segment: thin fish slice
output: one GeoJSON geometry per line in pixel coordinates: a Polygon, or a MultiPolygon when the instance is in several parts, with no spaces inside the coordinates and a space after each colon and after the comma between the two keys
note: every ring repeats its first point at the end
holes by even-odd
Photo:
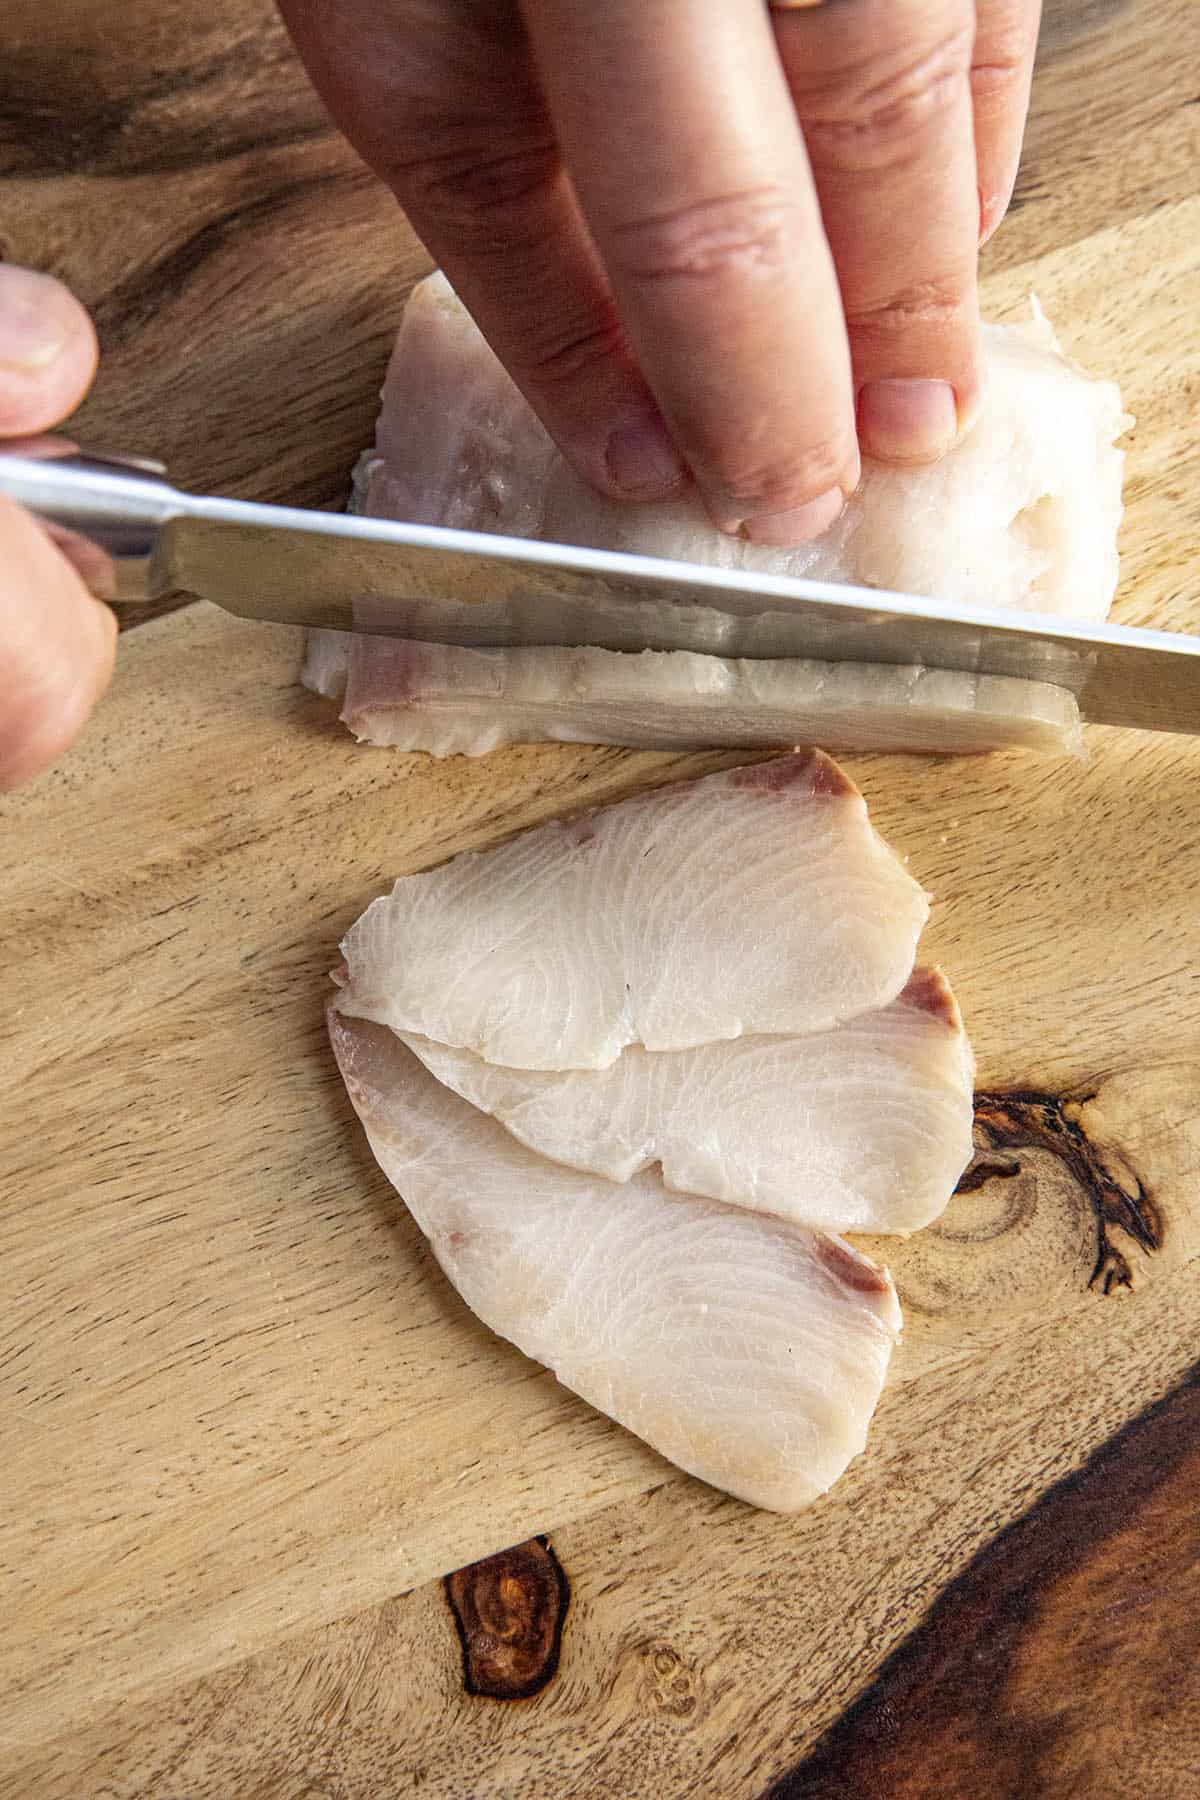
{"type": "Polygon", "coordinates": [[[392,640],[371,640],[363,653],[338,652],[339,633],[312,633],[305,668],[306,685],[343,701],[341,717],[361,743],[440,755],[483,755],[508,744],[549,741],[682,749],[712,746],[783,748],[819,741],[828,751],[901,751],[913,753],[975,753],[1006,748],[1079,755],[1081,742],[1078,707],[1071,693],[1046,683],[921,668],[799,660],[779,661],[731,660],[685,652],[623,654],[596,648],[484,650],[392,640]]]}
{"type": "Polygon", "coordinates": [[[429,873],[402,878],[357,921],[342,945],[348,972],[340,1009],[516,1069],[606,1069],[631,1042],[670,1051],[750,1033],[818,1031],[895,999],[912,971],[917,940],[928,913],[928,897],[870,825],[864,800],[847,776],[824,753],[814,751],[659,789],[569,824],[552,822],[486,852],[463,854],[429,873]]]}
{"type": "Polygon", "coordinates": [[[919,969],[893,1004],[805,1037],[749,1036],[679,1052],[655,1054],[631,1045],[608,1070],[551,1074],[499,1067],[410,1033],[403,1039],[439,1081],[500,1122],[517,1141],[559,1163],[621,1183],[658,1164],[667,1188],[711,1197],[829,1231],[909,1234],[933,1221],[944,1210],[972,1153],[973,1060],[953,994],[940,970],[919,969]]]}
{"type": "Polygon", "coordinates": [[[834,1238],[705,1199],[670,1193],[648,1172],[620,1186],[549,1163],[515,1142],[499,1125],[439,1084],[391,1032],[330,1010],[330,1033],[342,1075],[378,1162],[404,1199],[454,1287],[483,1322],[554,1371],[560,1381],[690,1473],[760,1507],[792,1513],[825,1492],[863,1448],[902,1318],[887,1272],[834,1238]]]}

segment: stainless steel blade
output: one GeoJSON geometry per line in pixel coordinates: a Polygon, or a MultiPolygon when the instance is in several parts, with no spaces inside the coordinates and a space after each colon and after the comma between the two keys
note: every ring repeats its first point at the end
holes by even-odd
{"type": "Polygon", "coordinates": [[[110,598],[141,601],[177,591],[208,599],[243,617],[472,646],[587,645],[626,651],[681,649],[751,659],[815,658],[917,666],[1033,679],[1070,689],[1090,722],[1200,735],[1200,638],[1009,612],[983,612],[911,596],[468,532],[186,495],[138,465],[64,456],[60,447],[47,457],[0,454],[0,489],[104,551],[111,562],[110,598]]]}

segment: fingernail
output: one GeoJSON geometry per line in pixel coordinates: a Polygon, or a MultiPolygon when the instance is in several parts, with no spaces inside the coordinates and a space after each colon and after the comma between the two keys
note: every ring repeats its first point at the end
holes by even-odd
{"type": "Polygon", "coordinates": [[[777,513],[761,514],[742,522],[736,534],[751,543],[782,548],[794,547],[817,538],[834,523],[844,508],[845,498],[841,489],[835,486],[804,505],[777,513]]]}
{"type": "Polygon", "coordinates": [[[858,401],[858,424],[861,447],[869,454],[887,461],[913,462],[937,459],[952,446],[958,435],[959,425],[955,391],[949,383],[932,379],[893,378],[870,381],[861,388],[858,401]]]}
{"type": "Polygon", "coordinates": [[[57,284],[48,278],[29,271],[6,268],[0,270],[0,368],[24,375],[36,374],[54,362],[66,347],[68,339],[57,298],[57,284]]]}
{"type": "Polygon", "coordinates": [[[612,485],[621,493],[633,498],[649,499],[664,496],[683,484],[687,477],[687,470],[662,421],[652,415],[614,431],[605,449],[605,468],[612,485]]]}
{"type": "Polygon", "coordinates": [[[988,242],[1004,219],[1013,200],[1017,173],[1015,169],[1005,184],[986,196],[981,186],[977,187],[980,214],[979,239],[981,245],[988,242]]]}

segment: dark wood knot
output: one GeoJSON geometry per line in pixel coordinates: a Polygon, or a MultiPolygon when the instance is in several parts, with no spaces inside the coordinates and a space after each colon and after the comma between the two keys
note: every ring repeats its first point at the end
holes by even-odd
{"type": "Polygon", "coordinates": [[[464,1686],[468,1694],[499,1700],[526,1699],[541,1691],[556,1674],[570,1593],[567,1578],[547,1538],[539,1537],[465,1567],[445,1578],[445,1590],[462,1645],[464,1686]]]}

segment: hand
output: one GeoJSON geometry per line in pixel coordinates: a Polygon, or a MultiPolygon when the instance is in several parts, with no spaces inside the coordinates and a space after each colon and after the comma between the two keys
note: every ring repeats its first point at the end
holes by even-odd
{"type": "MultiPolygon", "coordinates": [[[[110,678],[115,653],[116,623],[110,610],[94,599],[39,525],[23,509],[0,497],[0,790],[11,789],[51,764],[73,742],[110,678]]],[[[60,283],[46,276],[0,264],[0,437],[28,436],[56,425],[78,404],[92,382],[97,360],[96,335],[84,310],[60,283]]]]}
{"type": "Polygon", "coordinates": [[[770,9],[761,0],[279,0],[285,20],[333,117],[386,182],[566,456],[598,489],[623,498],[658,498],[693,476],[717,525],[763,543],[796,544],[827,528],[859,478],[859,449],[895,461],[928,461],[948,448],[976,405],[978,382],[977,250],[1008,207],[1023,131],[1041,0],[835,0],[770,9]]]}

